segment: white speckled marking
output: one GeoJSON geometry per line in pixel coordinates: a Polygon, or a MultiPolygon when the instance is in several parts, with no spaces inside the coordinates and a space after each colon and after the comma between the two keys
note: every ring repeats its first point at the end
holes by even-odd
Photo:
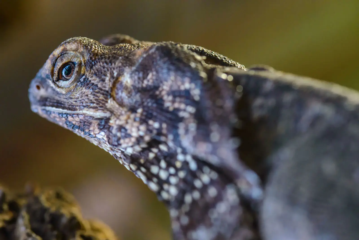
{"type": "Polygon", "coordinates": [[[192,195],[194,199],[198,200],[200,197],[200,193],[196,190],[194,191],[193,191],[192,195]]]}
{"type": "Polygon", "coordinates": [[[167,152],[168,150],[167,146],[163,144],[160,144],[159,147],[161,150],[167,152]]]}
{"type": "Polygon", "coordinates": [[[172,167],[169,168],[169,173],[171,174],[175,174],[176,172],[176,170],[172,167]]]}
{"type": "Polygon", "coordinates": [[[190,161],[189,164],[189,166],[192,171],[196,171],[197,169],[197,163],[194,161],[190,161]]]}
{"type": "Polygon", "coordinates": [[[150,167],[150,171],[154,174],[157,175],[159,171],[159,167],[155,165],[153,165],[150,167]]]}
{"type": "Polygon", "coordinates": [[[133,148],[129,147],[130,148],[126,148],[125,152],[130,155],[133,153],[133,148]]]}
{"type": "Polygon", "coordinates": [[[182,164],[180,161],[176,161],[175,164],[177,168],[181,168],[182,164]]]}
{"type": "Polygon", "coordinates": [[[178,211],[175,209],[170,209],[170,216],[173,218],[178,216],[178,211]]]}
{"type": "Polygon", "coordinates": [[[155,183],[153,182],[149,182],[148,185],[150,188],[151,189],[156,192],[159,190],[159,186],[155,183]]]}
{"type": "Polygon", "coordinates": [[[137,166],[133,164],[130,164],[130,168],[134,171],[137,170],[137,166]]]}
{"type": "Polygon", "coordinates": [[[184,161],[185,160],[185,156],[183,154],[179,154],[178,153],[177,158],[179,161],[184,161]]]}
{"type": "Polygon", "coordinates": [[[169,179],[170,183],[174,185],[177,184],[179,179],[177,178],[179,177],[174,176],[170,176],[169,179]]]}
{"type": "Polygon", "coordinates": [[[210,179],[207,174],[201,174],[201,179],[204,184],[209,184],[210,183],[210,179]]]}
{"type": "Polygon", "coordinates": [[[188,224],[189,222],[189,218],[187,216],[183,215],[183,217],[182,215],[180,219],[181,225],[185,225],[184,226],[188,224]]]}
{"type": "Polygon", "coordinates": [[[184,199],[185,203],[190,204],[192,202],[192,198],[191,194],[188,193],[186,194],[184,199]]]}
{"type": "Polygon", "coordinates": [[[161,195],[163,199],[168,200],[169,198],[169,194],[165,191],[161,191],[161,195]]]}
{"type": "Polygon", "coordinates": [[[167,166],[166,162],[163,160],[161,160],[160,165],[161,168],[166,168],[167,166]]]}
{"type": "Polygon", "coordinates": [[[204,185],[202,183],[199,179],[195,179],[194,182],[195,187],[200,188],[204,185]]]}
{"type": "Polygon", "coordinates": [[[137,173],[138,175],[142,180],[142,181],[146,183],[147,182],[147,178],[146,177],[142,172],[138,171],[137,173]]]}
{"type": "Polygon", "coordinates": [[[217,194],[217,189],[216,191],[215,187],[211,186],[210,188],[209,186],[208,193],[210,197],[215,197],[217,194]]]}
{"type": "Polygon", "coordinates": [[[155,154],[151,152],[149,154],[149,158],[150,160],[154,158],[155,156],[155,154]]]}
{"type": "Polygon", "coordinates": [[[177,188],[175,186],[171,185],[169,188],[169,191],[172,196],[176,196],[178,192],[177,188]]]}
{"type": "Polygon", "coordinates": [[[161,169],[159,173],[159,175],[161,179],[166,180],[169,174],[166,170],[162,169],[161,169]]]}
{"type": "Polygon", "coordinates": [[[186,172],[184,171],[180,171],[179,170],[178,175],[180,178],[184,178],[186,174],[186,172]]]}

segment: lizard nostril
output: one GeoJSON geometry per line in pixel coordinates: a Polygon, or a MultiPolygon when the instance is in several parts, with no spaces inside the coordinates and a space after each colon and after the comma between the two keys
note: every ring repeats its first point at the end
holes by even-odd
{"type": "Polygon", "coordinates": [[[41,86],[38,84],[37,83],[36,88],[37,90],[41,90],[41,86]]]}

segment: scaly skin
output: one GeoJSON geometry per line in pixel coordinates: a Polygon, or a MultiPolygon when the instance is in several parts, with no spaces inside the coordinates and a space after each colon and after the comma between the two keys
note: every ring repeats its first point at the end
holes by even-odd
{"type": "MultiPolygon", "coordinates": [[[[347,90],[342,93],[312,81],[260,67],[247,70],[241,65],[221,55],[199,47],[168,42],[159,43],[141,42],[124,35],[113,35],[98,42],[87,38],[72,38],[62,43],[50,56],[31,84],[29,91],[32,110],[51,121],[64,127],[87,139],[107,151],[149,186],[167,206],[171,214],[174,239],[317,239],[326,234],[336,240],[346,228],[334,228],[333,222],[326,222],[321,218],[333,216],[333,211],[327,210],[317,218],[311,205],[318,199],[325,203],[333,196],[338,197],[344,194],[347,201],[327,205],[345,214],[349,206],[358,209],[359,190],[339,192],[351,186],[358,186],[358,181],[342,173],[339,166],[344,160],[350,168],[346,173],[358,171],[357,148],[351,146],[352,141],[340,147],[334,139],[351,138],[359,141],[358,113],[358,95],[347,90]],[[325,187],[330,185],[333,172],[344,176],[346,181],[333,188],[333,192],[323,199],[312,182],[325,187]],[[343,159],[331,157],[345,153],[343,159]],[[263,199],[263,187],[267,193],[263,199]],[[264,233],[259,232],[259,224],[264,233]]],[[[348,236],[354,236],[359,221],[357,216],[342,219],[348,222],[348,236]]]]}

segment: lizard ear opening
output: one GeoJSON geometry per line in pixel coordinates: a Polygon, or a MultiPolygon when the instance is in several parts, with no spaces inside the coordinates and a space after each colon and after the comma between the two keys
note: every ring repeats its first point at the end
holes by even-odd
{"type": "Polygon", "coordinates": [[[56,61],[53,70],[52,77],[54,82],[56,86],[62,89],[71,89],[75,84],[80,77],[84,72],[83,63],[81,55],[77,53],[72,52],[68,52],[60,56],[56,61]]]}

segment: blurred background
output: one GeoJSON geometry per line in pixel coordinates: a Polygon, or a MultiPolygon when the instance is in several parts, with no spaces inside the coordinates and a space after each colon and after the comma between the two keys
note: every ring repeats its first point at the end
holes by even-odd
{"type": "Polygon", "coordinates": [[[99,219],[108,224],[121,239],[131,240],[144,239],[170,239],[170,227],[169,218],[164,207],[139,179],[129,172],[107,153],[74,134],[43,119],[31,112],[27,94],[28,85],[48,56],[62,41],[75,36],[86,36],[97,40],[107,35],[115,33],[124,33],[141,40],[156,41],[173,41],[203,46],[227,56],[247,66],[254,64],[266,64],[280,70],[337,83],[355,89],[359,90],[359,0],[304,0],[238,1],[162,0],[151,1],[141,0],[115,1],[103,0],[0,0],[0,183],[12,188],[20,189],[29,181],[38,183],[42,186],[60,186],[73,193],[79,202],[85,217],[99,219]]]}

